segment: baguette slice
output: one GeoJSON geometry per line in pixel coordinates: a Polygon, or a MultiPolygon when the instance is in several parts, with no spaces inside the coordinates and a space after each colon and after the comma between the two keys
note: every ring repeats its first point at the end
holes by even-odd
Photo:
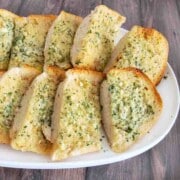
{"type": "Polygon", "coordinates": [[[8,68],[9,61],[10,57],[10,52],[12,44],[14,33],[14,19],[19,16],[17,16],[14,14],[4,9],[0,9],[0,70],[7,70],[8,68]]]}
{"type": "Polygon", "coordinates": [[[5,73],[3,75],[0,80],[0,143],[4,143],[8,144],[9,142],[9,130],[13,122],[14,117],[16,113],[16,110],[19,105],[23,95],[33,79],[40,73],[39,71],[33,68],[29,67],[24,67],[22,68],[13,68],[5,73]]]}
{"type": "Polygon", "coordinates": [[[142,73],[138,70],[133,68],[127,68],[123,69],[112,69],[108,72],[106,81],[105,79],[101,86],[100,96],[100,100],[103,107],[102,113],[103,119],[103,125],[111,147],[113,151],[118,152],[122,152],[126,150],[147,133],[157,121],[159,117],[162,110],[162,101],[160,96],[152,83],[147,76],[142,73]]]}
{"type": "Polygon", "coordinates": [[[41,154],[49,154],[51,147],[50,139],[51,135],[51,115],[52,115],[54,99],[57,86],[60,81],[64,75],[64,71],[59,70],[59,71],[53,69],[49,69],[49,74],[45,72],[36,77],[29,88],[24,97],[21,103],[21,107],[15,116],[14,123],[10,131],[11,143],[10,143],[12,148],[18,150],[35,152],[41,154]]]}
{"type": "Polygon", "coordinates": [[[55,16],[51,15],[31,15],[27,17],[19,17],[15,19],[15,37],[13,41],[13,44],[11,52],[11,57],[10,61],[9,68],[23,66],[24,64],[27,65],[34,67],[40,70],[42,70],[44,61],[44,57],[43,52],[47,33],[51,25],[55,18],[55,16]]]}
{"type": "Polygon", "coordinates": [[[85,18],[79,27],[76,33],[73,46],[71,52],[71,61],[74,67],[78,67],[83,68],[96,70],[101,71],[103,71],[105,66],[107,62],[111,56],[112,51],[114,47],[114,41],[116,37],[119,32],[120,27],[125,21],[125,17],[122,16],[116,12],[103,5],[98,5],[92,13],[85,18]]]}
{"type": "Polygon", "coordinates": [[[45,64],[47,66],[56,66],[62,69],[67,69],[71,67],[70,58],[70,50],[73,43],[74,36],[77,29],[82,20],[82,18],[78,16],[76,16],[72,14],[66,13],[65,11],[61,11],[60,15],[58,16],[52,25],[48,32],[48,34],[46,39],[45,50],[44,48],[45,64]]]}
{"type": "Polygon", "coordinates": [[[66,72],[66,78],[59,86],[56,95],[53,115],[52,118],[53,131],[52,132],[52,140],[53,144],[52,153],[52,160],[61,160],[73,156],[91,152],[98,151],[101,149],[100,134],[100,126],[101,117],[100,113],[99,92],[99,84],[102,80],[103,76],[102,73],[97,72],[88,70],[75,69],[71,69],[66,72]]]}
{"type": "Polygon", "coordinates": [[[120,40],[118,44],[115,48],[113,53],[111,59],[105,69],[105,73],[106,72],[113,67],[118,68],[132,67],[137,68],[144,72],[150,79],[153,83],[153,84],[157,85],[163,77],[167,65],[169,46],[168,48],[168,43],[165,37],[160,33],[154,29],[139,27],[141,26],[134,26],[127,35],[120,40]]]}

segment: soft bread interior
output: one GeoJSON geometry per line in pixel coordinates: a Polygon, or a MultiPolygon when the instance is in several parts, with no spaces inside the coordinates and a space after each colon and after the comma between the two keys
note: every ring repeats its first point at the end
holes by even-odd
{"type": "Polygon", "coordinates": [[[110,9],[103,5],[101,5],[96,7],[94,11],[91,12],[91,14],[84,18],[77,31],[74,39],[74,43],[71,52],[71,60],[74,67],[89,69],[100,71],[103,71],[104,68],[111,55],[112,51],[114,48],[115,43],[115,39],[118,35],[120,26],[125,22],[125,17],[122,16],[116,12],[110,9]]]}
{"type": "Polygon", "coordinates": [[[82,20],[82,18],[66,12],[62,10],[60,14],[53,23],[49,30],[47,35],[46,40],[44,51],[45,61],[45,69],[47,65],[48,66],[56,66],[62,69],[67,69],[71,68],[70,57],[70,52],[74,37],[76,31],[78,27],[82,20]]]}
{"type": "Polygon", "coordinates": [[[110,105],[111,101],[110,96],[108,92],[108,85],[106,81],[103,81],[102,85],[101,83],[100,94],[100,102],[102,106],[102,112],[101,110],[102,115],[102,119],[103,119],[102,123],[105,130],[107,136],[110,141],[113,141],[111,140],[112,134],[112,127],[111,110],[110,105]]]}
{"type": "Polygon", "coordinates": [[[10,52],[14,35],[14,19],[19,16],[17,16],[14,14],[4,9],[0,9],[0,26],[1,24],[0,33],[0,66],[0,70],[7,70],[8,68],[9,60],[10,56],[10,52]]]}
{"type": "Polygon", "coordinates": [[[49,154],[51,147],[51,116],[53,108],[54,98],[57,86],[60,78],[56,77],[52,77],[52,71],[50,75],[44,72],[35,79],[29,88],[21,103],[22,109],[21,107],[15,118],[15,122],[13,127],[11,131],[11,146],[15,149],[23,151],[30,151],[42,154],[49,154]]]}
{"type": "Polygon", "coordinates": [[[81,43],[88,30],[88,26],[90,21],[91,15],[87,15],[89,16],[85,17],[77,30],[74,38],[74,44],[76,44],[72,46],[71,53],[71,61],[74,67],[75,66],[76,66],[77,61],[76,60],[77,57],[80,50],[81,50],[82,44],[83,43],[81,43]]]}
{"type": "Polygon", "coordinates": [[[56,96],[54,108],[54,112],[52,117],[53,123],[53,131],[52,135],[53,143],[52,153],[51,156],[52,160],[60,160],[64,159],[68,157],[96,151],[100,150],[101,144],[99,140],[100,136],[100,105],[98,101],[98,94],[99,84],[102,80],[102,73],[91,71],[79,69],[71,69],[66,72],[66,79],[59,85],[56,96]],[[87,109],[83,106],[87,106],[87,108],[91,108],[93,109],[87,109]],[[71,123],[72,119],[74,121],[72,125],[71,123]],[[92,114],[91,115],[90,110],[92,110],[92,114]],[[90,118],[94,115],[93,119],[90,118]],[[93,129],[97,127],[97,130],[93,129]],[[92,141],[94,143],[88,143],[92,141]],[[70,101],[70,107],[69,104],[69,99],[70,101]],[[86,95],[84,94],[86,90],[86,95]],[[82,137],[83,139],[79,138],[82,137]]]}
{"type": "Polygon", "coordinates": [[[168,43],[166,39],[161,33],[154,29],[141,27],[139,26],[133,26],[131,30],[121,39],[115,48],[112,54],[111,59],[107,65],[105,69],[105,72],[114,67],[115,68],[124,68],[131,67],[140,69],[141,71],[147,75],[152,82],[156,85],[159,83],[163,76],[167,65],[169,46],[168,48],[168,43]]]}
{"type": "Polygon", "coordinates": [[[9,130],[13,122],[14,117],[18,108],[20,104],[20,102],[24,94],[31,82],[40,72],[34,69],[34,68],[27,67],[25,68],[13,68],[5,73],[3,75],[0,80],[0,98],[4,100],[0,102],[1,111],[0,115],[1,129],[0,142],[3,143],[9,143],[9,130]]]}
{"type": "Polygon", "coordinates": [[[104,81],[101,86],[101,103],[103,107],[102,115],[103,119],[103,125],[111,147],[113,151],[118,152],[122,152],[126,150],[130,147],[147,133],[151,129],[158,119],[161,113],[162,109],[162,102],[161,98],[159,94],[152,83],[147,76],[138,70],[133,68],[127,68],[123,69],[112,69],[108,72],[107,76],[107,80],[104,81]]]}
{"type": "Polygon", "coordinates": [[[21,67],[25,65],[28,65],[37,68],[38,70],[42,70],[44,61],[44,57],[43,53],[45,41],[48,30],[50,27],[55,18],[55,16],[51,15],[31,15],[27,17],[19,17],[15,18],[15,22],[14,37],[13,44],[11,50],[11,54],[9,66],[9,69],[13,67],[21,67]]]}

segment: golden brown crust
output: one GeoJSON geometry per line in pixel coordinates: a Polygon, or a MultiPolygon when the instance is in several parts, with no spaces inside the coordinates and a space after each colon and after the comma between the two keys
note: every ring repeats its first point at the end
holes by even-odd
{"type": "Polygon", "coordinates": [[[1,70],[0,73],[0,79],[2,76],[6,71],[1,70]]]}
{"type": "Polygon", "coordinates": [[[71,68],[73,69],[69,69],[67,72],[79,73],[83,73],[92,74],[90,73],[95,74],[101,76],[104,74],[101,72],[95,71],[90,69],[78,68],[71,68]]]}
{"type": "Polygon", "coordinates": [[[56,78],[60,80],[63,80],[65,77],[65,71],[61,69],[56,66],[50,66],[46,67],[45,71],[49,74],[47,75],[54,76],[52,77],[56,78]]]}
{"type": "Polygon", "coordinates": [[[20,24],[24,24],[24,21],[27,20],[27,17],[24,17],[19,16],[15,17],[15,25],[16,23],[20,24]]]}
{"type": "Polygon", "coordinates": [[[37,72],[41,73],[41,71],[37,69],[36,68],[26,64],[25,64],[20,67],[34,71],[38,71],[37,72]]]}
{"type": "Polygon", "coordinates": [[[51,21],[54,20],[56,20],[54,19],[58,16],[50,14],[45,15],[37,14],[32,14],[27,17],[29,18],[36,19],[40,19],[44,18],[45,20],[50,19],[51,21]]]}
{"type": "Polygon", "coordinates": [[[66,75],[74,75],[72,74],[77,75],[79,74],[80,76],[80,74],[85,75],[89,75],[95,78],[98,78],[99,80],[103,80],[103,79],[105,76],[105,74],[101,72],[96,71],[88,69],[78,68],[71,68],[73,69],[68,69],[70,70],[66,71],[66,75]]]}
{"type": "Polygon", "coordinates": [[[35,15],[30,15],[26,17],[20,16],[15,16],[15,20],[19,22],[17,23],[22,23],[23,25],[24,21],[25,20],[29,20],[27,19],[32,20],[43,20],[43,18],[45,22],[46,20],[48,24],[48,21],[52,21],[56,19],[54,18],[58,17],[54,15],[41,15],[35,14],[37,15],[33,14],[35,15]]]}
{"type": "Polygon", "coordinates": [[[5,130],[1,130],[0,137],[0,144],[10,144],[10,137],[7,135],[10,133],[3,131],[5,130]]]}

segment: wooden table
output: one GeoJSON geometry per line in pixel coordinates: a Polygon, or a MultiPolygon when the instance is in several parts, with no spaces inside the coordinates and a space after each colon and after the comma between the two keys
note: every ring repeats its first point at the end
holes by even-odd
{"type": "MultiPolygon", "coordinates": [[[[162,32],[169,40],[170,48],[169,61],[175,72],[180,84],[180,0],[105,0],[32,0],[0,0],[0,8],[4,8],[23,16],[31,14],[46,14],[50,13],[57,14],[63,9],[67,11],[85,17],[97,4],[104,4],[116,10],[127,17],[127,21],[123,27],[129,29],[136,24],[155,28],[162,32]]],[[[52,179],[69,180],[79,180],[83,179],[92,180],[113,180],[120,179],[129,180],[164,179],[180,179],[180,116],[178,116],[176,123],[170,132],[164,140],[152,149],[145,153],[134,158],[121,162],[97,167],[65,170],[28,170],[5,168],[0,168],[0,180],[8,179],[9,180],[32,179],[36,180],[43,179],[48,180],[52,179]]]]}

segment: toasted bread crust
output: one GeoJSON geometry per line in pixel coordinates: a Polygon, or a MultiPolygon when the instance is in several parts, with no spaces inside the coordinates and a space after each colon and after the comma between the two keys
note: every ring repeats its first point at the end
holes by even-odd
{"type": "Polygon", "coordinates": [[[56,66],[47,66],[45,72],[49,73],[47,74],[49,75],[56,79],[58,78],[59,80],[63,80],[65,77],[65,71],[61,69],[56,66]]]}
{"type": "Polygon", "coordinates": [[[51,14],[46,14],[48,15],[42,14],[44,15],[40,14],[32,14],[28,16],[29,18],[36,19],[40,19],[45,18],[43,19],[47,21],[49,18],[49,22],[50,21],[56,20],[54,19],[58,16],[51,14]]]}
{"type": "MultiPolygon", "coordinates": [[[[37,75],[41,73],[41,71],[36,68],[26,64],[22,65],[22,67],[18,69],[20,69],[26,71],[32,72],[33,73],[37,73],[37,75]]],[[[15,68],[17,68],[16,66],[15,68]]],[[[8,72],[7,70],[6,72],[8,72]]]]}
{"type": "Polygon", "coordinates": [[[66,76],[81,76],[88,77],[86,78],[96,81],[94,80],[98,80],[102,81],[102,80],[105,76],[106,75],[101,72],[95,71],[88,69],[72,68],[73,69],[69,69],[67,72],[66,70],[66,76]]]}
{"type": "Polygon", "coordinates": [[[6,71],[0,71],[0,78],[1,78],[6,71]]]}

